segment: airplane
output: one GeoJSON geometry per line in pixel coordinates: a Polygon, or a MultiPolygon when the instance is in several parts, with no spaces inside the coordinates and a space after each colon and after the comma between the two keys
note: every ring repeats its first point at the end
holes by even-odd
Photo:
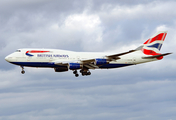
{"type": "Polygon", "coordinates": [[[25,74],[24,67],[54,68],[55,72],[64,72],[70,70],[72,70],[75,77],[79,77],[78,71],[79,69],[82,76],[92,75],[91,74],[90,70],[101,69],[109,69],[123,67],[139,64],[149,62],[155,61],[163,59],[164,58],[162,57],[173,53],[165,53],[163,54],[159,53],[163,43],[167,34],[167,31],[159,31],[145,42],[145,43],[136,49],[121,53],[117,53],[113,54],[112,53],[94,52],[77,52],[64,50],[54,49],[19,49],[17,50],[13,53],[5,57],[5,60],[10,63],[20,66],[22,69],[21,73],[25,74]]]}

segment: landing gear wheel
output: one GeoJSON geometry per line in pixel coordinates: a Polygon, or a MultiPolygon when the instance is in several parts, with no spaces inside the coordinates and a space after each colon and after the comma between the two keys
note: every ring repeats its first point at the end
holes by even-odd
{"type": "Polygon", "coordinates": [[[23,70],[20,72],[23,74],[26,72],[23,70]]]}
{"type": "Polygon", "coordinates": [[[87,75],[91,75],[91,72],[89,71],[88,70],[87,75]]]}
{"type": "Polygon", "coordinates": [[[83,76],[86,74],[82,73],[82,77],[83,76]]]}
{"type": "Polygon", "coordinates": [[[23,66],[20,66],[22,69],[21,73],[24,74],[25,73],[24,68],[23,66]]]}
{"type": "Polygon", "coordinates": [[[73,70],[73,74],[75,74],[75,77],[78,77],[79,75],[76,69],[74,72],[73,70]]]}
{"type": "Polygon", "coordinates": [[[82,76],[86,76],[91,75],[91,72],[89,70],[85,69],[81,69],[80,71],[82,75],[82,76]]]}
{"type": "Polygon", "coordinates": [[[79,75],[80,74],[75,74],[75,77],[78,77],[79,75]]]}
{"type": "Polygon", "coordinates": [[[77,73],[76,69],[73,73],[73,74],[77,74],[77,73]]]}

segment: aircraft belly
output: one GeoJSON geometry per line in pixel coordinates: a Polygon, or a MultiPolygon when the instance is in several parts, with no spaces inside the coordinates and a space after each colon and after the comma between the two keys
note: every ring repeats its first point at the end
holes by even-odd
{"type": "Polygon", "coordinates": [[[46,62],[10,62],[13,64],[22,66],[33,67],[49,67],[53,68],[58,67],[63,67],[59,65],[55,65],[54,63],[46,62]]]}
{"type": "Polygon", "coordinates": [[[124,64],[120,63],[122,64],[106,64],[98,67],[101,68],[107,69],[112,68],[116,68],[128,66],[133,65],[135,64],[124,64]]]}

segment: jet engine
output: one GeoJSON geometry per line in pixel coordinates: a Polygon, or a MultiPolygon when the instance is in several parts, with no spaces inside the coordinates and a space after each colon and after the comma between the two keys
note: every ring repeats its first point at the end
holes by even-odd
{"type": "Polygon", "coordinates": [[[97,65],[101,65],[108,64],[107,59],[95,59],[95,60],[94,64],[97,65]]]}
{"type": "Polygon", "coordinates": [[[82,67],[83,66],[79,63],[69,63],[68,69],[69,68],[71,70],[81,69],[82,67]]]}

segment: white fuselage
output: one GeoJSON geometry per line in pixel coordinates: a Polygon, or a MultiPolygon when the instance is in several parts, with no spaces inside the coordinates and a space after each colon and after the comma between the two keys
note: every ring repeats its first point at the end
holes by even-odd
{"type": "MultiPolygon", "coordinates": [[[[9,55],[4,59],[9,62],[20,66],[37,67],[49,67],[54,68],[58,66],[60,65],[58,64],[71,63],[79,63],[83,60],[93,59],[98,58],[106,58],[107,55],[111,55],[115,53],[109,53],[91,52],[76,52],[63,50],[51,49],[20,49],[15,52],[9,55]],[[35,51],[30,53],[30,51],[33,51],[33,50],[35,51]],[[40,52],[38,52],[36,51],[40,51],[40,52]],[[45,51],[43,52],[41,52],[41,51],[45,51]]],[[[120,59],[115,60],[111,61],[108,65],[103,65],[96,68],[107,68],[105,69],[112,68],[123,67],[125,66],[143,63],[157,60],[156,58],[152,59],[143,59],[141,58],[147,56],[140,51],[135,51],[135,52],[121,56],[120,59]]]]}

